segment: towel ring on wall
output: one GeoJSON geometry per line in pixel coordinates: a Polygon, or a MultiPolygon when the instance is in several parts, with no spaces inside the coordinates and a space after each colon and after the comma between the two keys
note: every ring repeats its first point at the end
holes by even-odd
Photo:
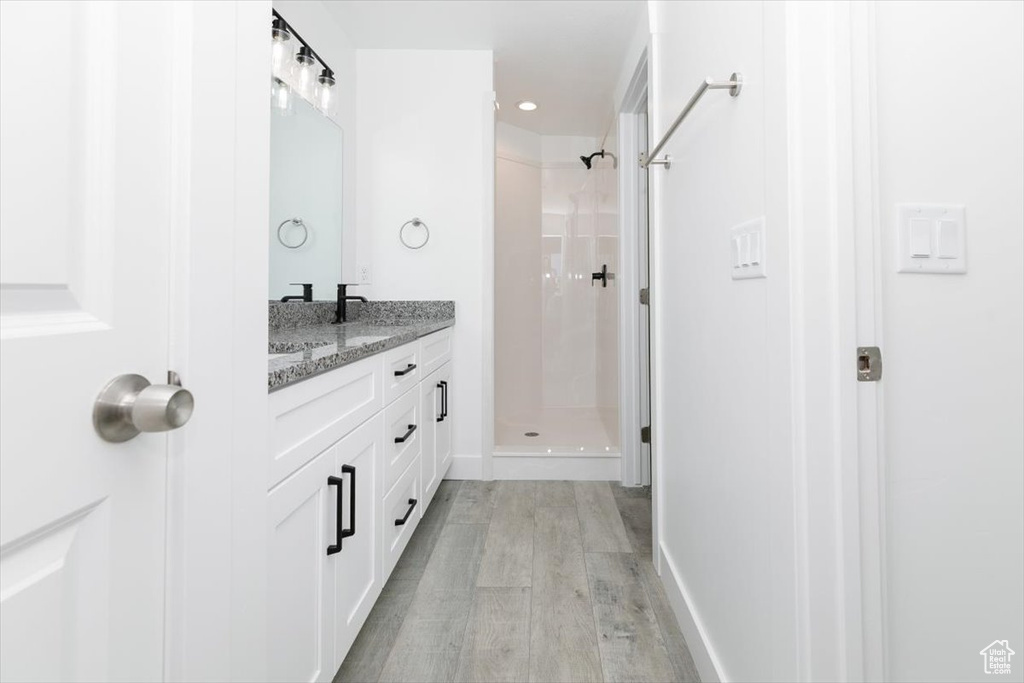
{"type": "Polygon", "coordinates": [[[301,218],[290,218],[280,223],[277,229],[277,240],[285,247],[291,249],[297,249],[303,246],[308,239],[309,235],[308,229],[301,218]],[[284,241],[281,232],[284,226],[289,223],[302,228],[303,232],[303,238],[298,244],[292,245],[284,241]]]}
{"type": "Polygon", "coordinates": [[[404,223],[400,229],[400,240],[405,247],[415,250],[424,247],[430,239],[430,232],[427,224],[415,216],[414,218],[404,223]],[[412,245],[407,242],[404,236],[404,231],[409,225],[413,225],[415,227],[422,227],[426,233],[426,237],[424,238],[423,242],[418,245],[412,245]]]}

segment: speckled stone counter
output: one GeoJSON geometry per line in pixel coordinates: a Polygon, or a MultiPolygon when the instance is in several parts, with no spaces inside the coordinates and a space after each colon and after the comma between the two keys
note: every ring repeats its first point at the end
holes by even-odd
{"type": "MultiPolygon", "coordinates": [[[[419,302],[371,302],[360,307],[357,320],[339,325],[329,324],[318,324],[271,328],[269,338],[268,390],[274,391],[293,383],[407,343],[423,336],[454,325],[454,302],[440,301],[419,302]]],[[[316,307],[315,303],[304,306],[316,307]]]]}

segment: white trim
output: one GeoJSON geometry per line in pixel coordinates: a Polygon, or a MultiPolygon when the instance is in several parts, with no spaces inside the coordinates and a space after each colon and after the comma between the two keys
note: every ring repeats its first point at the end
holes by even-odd
{"type": "Polygon", "coordinates": [[[443,478],[455,480],[479,480],[483,479],[483,458],[478,455],[453,455],[450,466],[443,478]]]}
{"type": "Polygon", "coordinates": [[[272,4],[267,1],[243,3],[175,3],[171,30],[178,53],[173,73],[172,150],[172,207],[169,368],[179,372],[183,382],[196,396],[197,411],[187,428],[168,434],[167,560],[165,671],[166,680],[266,680],[266,658],[251,655],[266,648],[266,525],[260,522],[265,511],[267,447],[266,320],[268,245],[261,232],[251,227],[267,223],[269,180],[269,109],[266,104],[268,49],[264,31],[272,4]],[[219,69],[200,74],[201,65],[215,62],[219,69]],[[208,305],[210,292],[217,292],[218,307],[208,305]]]}
{"type": "MultiPolygon", "coordinates": [[[[851,4],[852,135],[854,188],[853,206],[856,246],[856,336],[858,345],[874,345],[884,348],[882,329],[882,246],[878,183],[876,82],[875,2],[851,4]]],[[[856,388],[856,411],[859,472],[861,604],[863,639],[863,680],[888,680],[886,625],[887,621],[886,570],[886,470],[883,411],[884,383],[865,383],[856,388]]]]}
{"type": "MultiPolygon", "coordinates": [[[[484,132],[482,170],[484,180],[482,254],[481,308],[482,369],[481,443],[480,473],[474,478],[488,480],[492,478],[491,454],[495,444],[494,428],[495,422],[495,360],[494,343],[495,276],[494,259],[496,158],[495,106],[496,92],[492,91],[485,94],[483,101],[484,132]]],[[[456,471],[455,462],[451,470],[456,471]]]]}
{"type": "Polygon", "coordinates": [[[717,681],[727,681],[721,662],[711,642],[710,637],[696,609],[691,595],[683,582],[672,558],[663,547],[659,546],[658,556],[662,567],[661,580],[680,628],[702,681],[706,683],[717,681]]]}
{"type": "Polygon", "coordinates": [[[639,329],[641,312],[638,297],[639,288],[638,210],[637,186],[640,170],[637,160],[641,152],[636,143],[638,110],[647,99],[648,89],[648,74],[647,53],[646,49],[642,54],[621,104],[618,123],[619,185],[619,224],[620,250],[618,279],[619,283],[619,395],[620,450],[622,454],[621,482],[625,487],[641,484],[640,401],[640,366],[639,329]]]}
{"type": "Polygon", "coordinates": [[[618,453],[581,453],[569,455],[540,454],[528,452],[517,453],[509,452],[499,452],[494,454],[493,465],[493,480],[564,480],[587,481],[618,481],[620,477],[620,457],[618,453]]]}

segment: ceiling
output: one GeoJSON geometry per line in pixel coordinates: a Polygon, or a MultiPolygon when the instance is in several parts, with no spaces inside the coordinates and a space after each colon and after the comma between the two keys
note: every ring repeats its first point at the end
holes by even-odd
{"type": "Polygon", "coordinates": [[[613,92],[637,21],[645,3],[632,0],[331,0],[326,3],[357,48],[378,49],[492,49],[495,56],[495,84],[500,106],[498,120],[545,135],[575,135],[600,136],[606,132],[613,117],[613,92]],[[538,110],[528,113],[517,110],[516,103],[522,100],[536,101],[538,110]]]}

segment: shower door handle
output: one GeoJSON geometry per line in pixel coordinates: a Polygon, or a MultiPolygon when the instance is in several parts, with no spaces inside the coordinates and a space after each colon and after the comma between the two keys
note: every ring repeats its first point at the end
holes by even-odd
{"type": "Polygon", "coordinates": [[[596,272],[592,273],[592,287],[595,280],[602,280],[602,287],[607,287],[607,283],[609,278],[607,264],[603,264],[600,272],[596,272]]]}

